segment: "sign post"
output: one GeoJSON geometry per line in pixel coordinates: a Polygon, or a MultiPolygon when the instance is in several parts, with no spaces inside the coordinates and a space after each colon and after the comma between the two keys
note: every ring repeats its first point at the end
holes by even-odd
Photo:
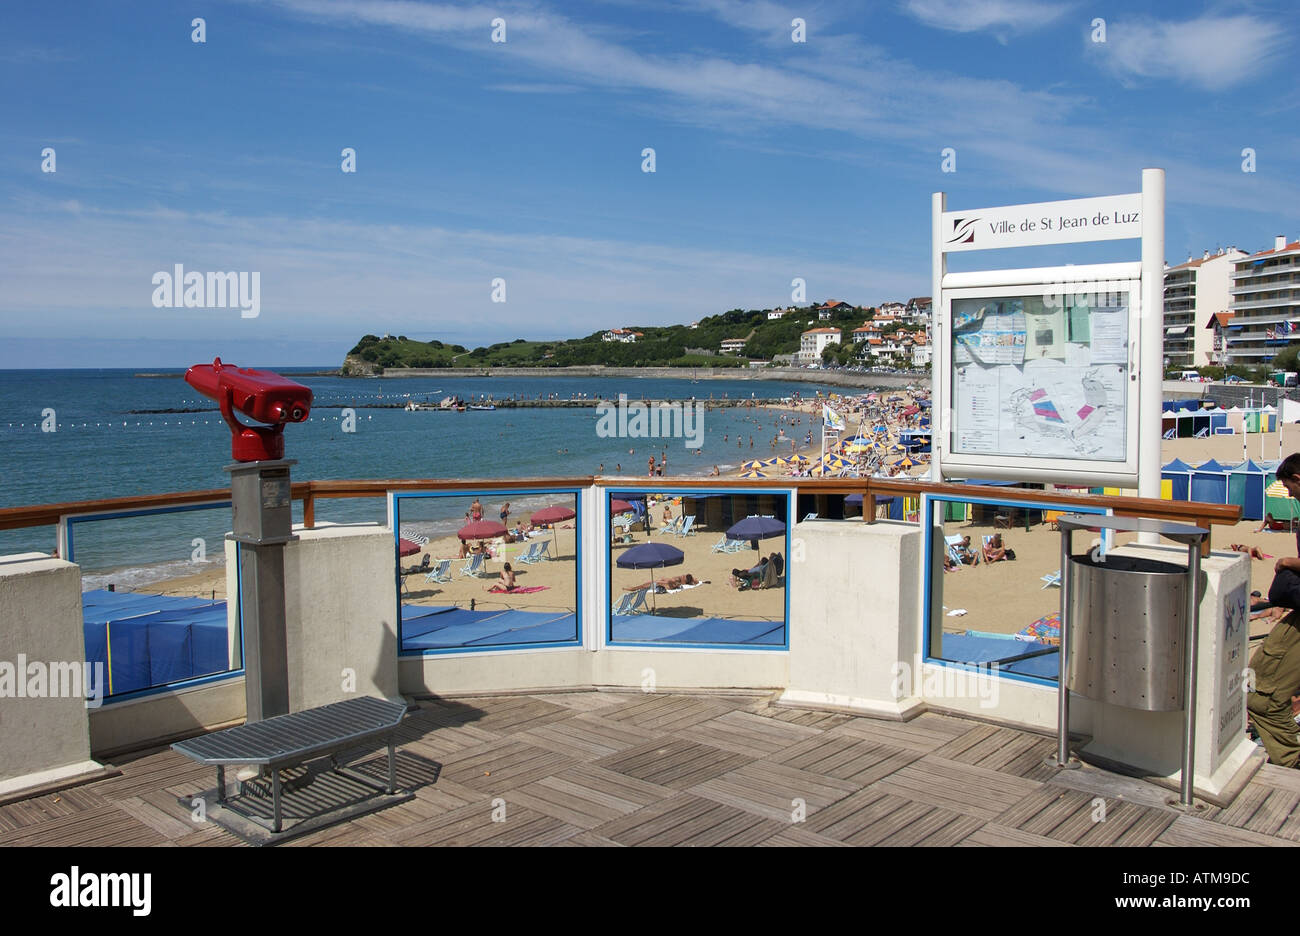
{"type": "Polygon", "coordinates": [[[958,211],[948,210],[944,192],[932,195],[932,274],[935,394],[939,423],[932,448],[931,481],[954,476],[1137,487],[1141,496],[1160,497],[1164,171],[1148,168],[1142,174],[1143,190],[1136,193],[958,211]],[[1141,261],[1102,264],[948,273],[947,255],[954,252],[1140,238],[1141,261]]]}

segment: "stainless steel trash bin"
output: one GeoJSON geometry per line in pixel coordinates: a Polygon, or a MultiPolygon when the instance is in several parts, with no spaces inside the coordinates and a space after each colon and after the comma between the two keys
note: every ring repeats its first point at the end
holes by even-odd
{"type": "Polygon", "coordinates": [[[1148,711],[1171,711],[1183,709],[1184,642],[1188,579],[1186,567],[1149,559],[1111,555],[1097,562],[1088,555],[1071,556],[1073,576],[1070,592],[1069,624],[1070,656],[1067,683],[1069,689],[1092,700],[1148,711]]]}

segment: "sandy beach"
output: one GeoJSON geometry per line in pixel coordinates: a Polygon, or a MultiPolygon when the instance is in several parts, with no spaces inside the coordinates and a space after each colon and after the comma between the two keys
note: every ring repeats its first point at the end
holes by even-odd
{"type": "MultiPolygon", "coordinates": [[[[1002,531],[1007,545],[1015,549],[1017,560],[962,568],[941,576],[944,630],[1013,633],[1059,608],[1059,591],[1043,585],[1042,577],[1059,568],[1059,535],[1043,523],[1002,531]],[[967,613],[949,618],[945,612],[962,608],[967,613]]],[[[704,584],[654,598],[658,614],[685,617],[721,617],[751,620],[781,620],[784,615],[784,583],[780,589],[739,592],[727,583],[733,568],[754,566],[760,555],[784,551],[784,539],[763,541],[761,553],[748,548],[732,555],[711,551],[723,532],[698,524],[695,535],[683,538],[658,533],[661,512],[655,512],[655,531],[648,539],[672,544],[687,554],[683,564],[655,571],[655,579],[690,574],[704,584]]],[[[463,560],[453,560],[450,583],[426,583],[423,573],[408,577],[404,603],[475,607],[547,610],[575,608],[575,535],[570,523],[555,532],[552,560],[529,564],[512,563],[520,587],[545,587],[532,593],[495,594],[488,591],[504,564],[525,548],[515,544],[495,547],[496,555],[485,563],[486,579],[459,575],[463,560]]],[[[1213,528],[1212,549],[1221,553],[1234,543],[1256,548],[1273,559],[1251,559],[1251,589],[1267,594],[1276,557],[1295,555],[1295,539],[1289,532],[1259,531],[1260,522],[1252,520],[1213,528]]],[[[1242,460],[1242,436],[1221,437],[1167,440],[1162,444],[1162,463],[1177,457],[1194,466],[1212,458],[1230,464],[1242,460]]],[[[226,599],[225,567],[216,567],[140,587],[139,591],[171,595],[226,599]]],[[[433,562],[458,555],[460,542],[452,536],[430,541],[419,554],[401,559],[403,569],[419,564],[427,552],[433,562]]],[[[1279,450],[1277,433],[1246,435],[1247,451],[1251,459],[1277,460],[1279,450]]],[[[612,595],[616,602],[627,588],[650,581],[649,572],[612,567],[612,595]]],[[[975,544],[994,531],[991,524],[947,521],[944,535],[970,535],[975,544]]],[[[1300,425],[1283,426],[1283,454],[1300,449],[1300,425]]],[[[812,401],[797,410],[781,409],[816,420],[820,404],[812,401]]],[[[631,543],[612,546],[612,554],[648,540],[638,525],[631,543]]],[[[1076,549],[1089,548],[1096,537],[1076,534],[1076,549]]],[[[756,416],[755,431],[778,417],[756,416]]],[[[1133,536],[1118,536],[1118,543],[1130,541],[1133,536]]],[[[1253,634],[1267,629],[1256,622],[1253,634]]]]}

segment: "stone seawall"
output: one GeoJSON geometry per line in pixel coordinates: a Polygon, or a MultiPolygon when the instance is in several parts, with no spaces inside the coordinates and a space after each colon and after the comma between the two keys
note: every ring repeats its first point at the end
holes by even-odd
{"type": "Polygon", "coordinates": [[[418,377],[446,378],[451,377],[502,377],[523,378],[578,377],[689,379],[693,376],[700,380],[752,380],[756,382],[777,380],[849,387],[904,387],[910,385],[929,387],[929,375],[875,374],[788,368],[766,368],[760,369],[726,368],[627,367],[576,366],[562,368],[386,368],[380,376],[387,378],[418,377]]]}

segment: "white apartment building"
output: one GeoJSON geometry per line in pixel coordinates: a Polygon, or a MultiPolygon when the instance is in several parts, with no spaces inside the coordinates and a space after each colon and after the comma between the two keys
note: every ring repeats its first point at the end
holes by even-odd
{"type": "Polygon", "coordinates": [[[722,353],[736,353],[743,351],[748,339],[740,338],[734,338],[732,339],[724,339],[720,345],[722,353]]]}
{"type": "Polygon", "coordinates": [[[778,320],[782,318],[787,314],[788,310],[784,309],[775,309],[767,312],[767,320],[778,320]]]}
{"type": "Polygon", "coordinates": [[[836,328],[825,327],[811,329],[802,333],[799,355],[799,363],[812,363],[821,360],[822,351],[830,344],[839,344],[841,340],[841,331],[836,328]]]}
{"type": "Polygon", "coordinates": [[[1226,328],[1226,364],[1269,365],[1274,354],[1293,341],[1300,340],[1300,241],[1288,243],[1284,236],[1278,235],[1272,249],[1234,260],[1230,281],[1231,310],[1234,314],[1226,328]]]}
{"type": "Polygon", "coordinates": [[[1204,255],[1173,267],[1166,267],[1164,273],[1164,355],[1173,369],[1188,369],[1218,362],[1213,341],[1213,330],[1208,327],[1215,314],[1228,311],[1230,278],[1236,261],[1247,256],[1244,251],[1231,246],[1211,254],[1207,251],[1204,255]]]}

